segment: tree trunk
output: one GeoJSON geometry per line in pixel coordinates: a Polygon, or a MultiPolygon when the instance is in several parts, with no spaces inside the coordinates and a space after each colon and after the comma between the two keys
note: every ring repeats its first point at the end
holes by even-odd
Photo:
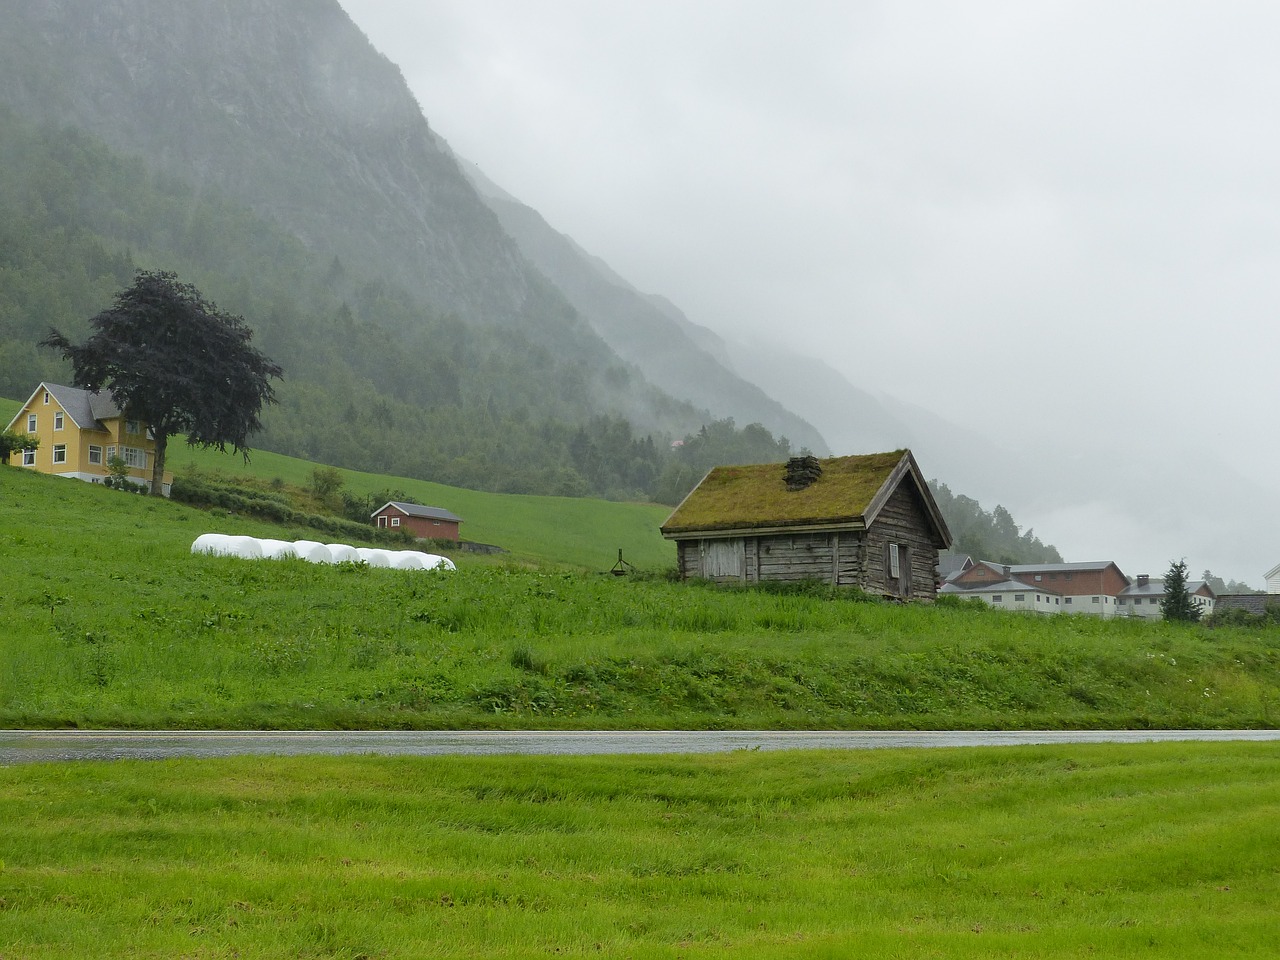
{"type": "Polygon", "coordinates": [[[164,496],[163,478],[165,467],[168,434],[152,429],[155,436],[155,449],[152,473],[150,493],[153,496],[164,496]]]}

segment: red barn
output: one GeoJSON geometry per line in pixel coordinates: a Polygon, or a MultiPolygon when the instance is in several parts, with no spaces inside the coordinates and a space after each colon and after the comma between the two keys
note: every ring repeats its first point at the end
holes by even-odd
{"type": "Polygon", "coordinates": [[[442,508],[392,501],[372,513],[372,520],[377,527],[391,530],[405,529],[418,538],[460,540],[459,527],[461,518],[442,508]]]}

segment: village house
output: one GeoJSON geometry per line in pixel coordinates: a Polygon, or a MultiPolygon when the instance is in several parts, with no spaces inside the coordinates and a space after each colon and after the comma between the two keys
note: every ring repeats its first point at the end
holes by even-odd
{"type": "Polygon", "coordinates": [[[888,453],[830,458],[798,457],[787,463],[714,467],[661,526],[662,536],[676,542],[678,568],[682,578],[703,578],[719,582],[799,581],[812,580],[903,598],[933,598],[936,594],[936,566],[939,550],[950,546],[950,533],[910,450],[888,453]]]}
{"type": "Polygon", "coordinates": [[[372,521],[378,528],[394,530],[405,530],[417,538],[450,540],[456,542],[460,540],[460,528],[461,518],[442,508],[392,501],[372,513],[372,521]]]}
{"type": "MultiPolygon", "coordinates": [[[[126,479],[144,487],[150,483],[156,446],[146,423],[128,419],[109,395],[87,391],[80,388],[42,382],[8,425],[6,429],[39,437],[39,447],[13,453],[9,462],[45,473],[100,483],[111,475],[110,462],[118,456],[127,467],[126,479]]],[[[172,475],[166,471],[163,480],[163,493],[169,495],[172,475]]]]}
{"type": "Polygon", "coordinates": [[[1063,612],[1062,603],[1063,597],[1058,593],[1043,587],[1032,586],[1020,580],[1012,578],[974,584],[964,588],[951,581],[943,583],[939,592],[944,595],[980,599],[997,609],[1050,614],[1063,612]]]}
{"type": "Polygon", "coordinates": [[[1265,584],[1265,590],[1267,594],[1280,594],[1280,565],[1278,565],[1264,574],[1265,584]]]}
{"type": "MultiPolygon", "coordinates": [[[[1162,602],[1167,592],[1163,578],[1152,579],[1148,574],[1139,576],[1117,597],[1121,615],[1140,617],[1147,619],[1159,619],[1163,617],[1162,602]]],[[[1192,603],[1199,611],[1202,618],[1208,617],[1214,612],[1216,596],[1210,586],[1205,581],[1187,581],[1185,586],[1192,603]]]]}
{"type": "Polygon", "coordinates": [[[953,578],[948,583],[961,593],[993,583],[1009,580],[1021,582],[1028,587],[1056,594],[1061,597],[1061,612],[1113,617],[1120,611],[1118,600],[1120,593],[1129,586],[1129,581],[1114,562],[1107,561],[1049,564],[1000,565],[985,561],[980,561],[953,578]]]}

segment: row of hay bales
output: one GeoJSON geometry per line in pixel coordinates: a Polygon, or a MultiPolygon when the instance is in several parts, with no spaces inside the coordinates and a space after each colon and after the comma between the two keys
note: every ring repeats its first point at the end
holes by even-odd
{"type": "Polygon", "coordinates": [[[415,550],[392,550],[358,547],[339,543],[326,544],[308,540],[286,541],[262,538],[206,533],[197,537],[192,546],[191,552],[248,559],[272,559],[295,558],[314,563],[333,564],[346,562],[366,564],[370,566],[412,570],[455,570],[455,565],[448,558],[415,550]]]}

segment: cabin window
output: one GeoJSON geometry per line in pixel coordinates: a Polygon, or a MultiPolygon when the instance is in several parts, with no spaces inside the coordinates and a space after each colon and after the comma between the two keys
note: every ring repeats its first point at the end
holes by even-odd
{"type": "Polygon", "coordinates": [[[64,429],[64,416],[62,412],[55,412],[54,419],[54,430],[59,431],[64,429]]]}
{"type": "Polygon", "coordinates": [[[399,517],[392,517],[390,521],[391,527],[400,527],[401,518],[399,517]]]}
{"type": "Polygon", "coordinates": [[[45,391],[43,395],[43,403],[46,405],[50,404],[51,400],[51,396],[49,392],[45,391]]]}
{"type": "Polygon", "coordinates": [[[1149,604],[1153,604],[1152,605],[1160,603],[1159,598],[1154,597],[1149,599],[1149,604]]]}
{"type": "Polygon", "coordinates": [[[1091,598],[1092,603],[1096,603],[1094,604],[1100,603],[1100,598],[1096,596],[1095,596],[1091,598]]]}
{"type": "Polygon", "coordinates": [[[23,466],[35,466],[35,461],[36,451],[33,449],[24,449],[22,452],[22,462],[23,466]]]}
{"type": "Polygon", "coordinates": [[[66,462],[66,444],[58,444],[53,446],[52,458],[52,462],[57,464],[66,462]]]}
{"type": "Polygon", "coordinates": [[[126,432],[129,434],[137,434],[141,433],[140,425],[138,421],[134,420],[128,420],[126,423],[126,432]]]}
{"type": "Polygon", "coordinates": [[[102,464],[103,460],[103,448],[99,445],[89,445],[88,450],[88,462],[92,464],[102,464]]]}
{"type": "Polygon", "coordinates": [[[1071,605],[1072,603],[1072,597],[1068,597],[1064,599],[1064,604],[1067,605],[1071,605]]]}
{"type": "Polygon", "coordinates": [[[125,447],[123,450],[123,458],[125,462],[129,467],[134,468],[144,469],[146,465],[146,456],[145,451],[135,448],[125,447]]]}
{"type": "Polygon", "coordinates": [[[1040,575],[1035,575],[1033,579],[1037,582],[1042,582],[1044,576],[1040,575]]]}
{"type": "Polygon", "coordinates": [[[890,580],[896,580],[900,578],[900,556],[899,545],[891,542],[888,546],[888,575],[890,580]]]}
{"type": "Polygon", "coordinates": [[[1015,594],[1014,599],[1015,602],[1025,602],[1025,594],[1015,594]]]}
{"type": "Polygon", "coordinates": [[[432,520],[432,524],[437,526],[441,525],[441,521],[439,520],[432,520]]]}
{"type": "Polygon", "coordinates": [[[35,433],[37,429],[37,419],[36,415],[28,415],[27,422],[27,433],[35,433]]]}
{"type": "Polygon", "coordinates": [[[993,603],[1002,603],[1002,595],[998,595],[993,595],[992,600],[993,603]]]}

